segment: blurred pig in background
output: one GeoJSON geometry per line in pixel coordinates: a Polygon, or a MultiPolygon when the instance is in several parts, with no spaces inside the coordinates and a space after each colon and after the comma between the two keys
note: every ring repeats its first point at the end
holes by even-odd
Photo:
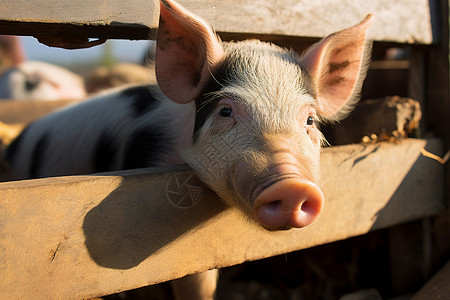
{"type": "Polygon", "coordinates": [[[83,78],[76,74],[63,68],[48,63],[35,61],[27,61],[25,52],[23,48],[19,37],[15,36],[0,36],[1,65],[0,84],[0,99],[21,100],[76,100],[86,98],[86,93],[83,78]]]}

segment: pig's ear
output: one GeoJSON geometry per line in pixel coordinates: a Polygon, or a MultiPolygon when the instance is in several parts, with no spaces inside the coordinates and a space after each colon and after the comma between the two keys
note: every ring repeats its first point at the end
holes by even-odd
{"type": "Polygon", "coordinates": [[[309,71],[316,94],[318,103],[318,111],[320,116],[325,119],[332,120],[339,120],[343,118],[348,114],[359,99],[359,95],[370,61],[371,43],[366,40],[366,34],[369,27],[373,20],[373,16],[369,13],[362,22],[354,26],[335,33],[325,38],[307,50],[302,60],[301,65],[309,71]]]}
{"type": "Polygon", "coordinates": [[[179,103],[186,103],[193,100],[200,95],[203,86],[210,76],[211,69],[223,58],[223,49],[217,37],[207,23],[202,19],[194,15],[172,0],[162,0],[160,3],[160,17],[155,57],[155,64],[157,81],[161,89],[166,96],[173,101],[179,103]]]}

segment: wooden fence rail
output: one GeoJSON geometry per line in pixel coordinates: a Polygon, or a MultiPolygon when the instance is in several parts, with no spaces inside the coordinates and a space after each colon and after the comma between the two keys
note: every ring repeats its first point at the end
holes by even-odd
{"type": "Polygon", "coordinates": [[[421,156],[422,148],[441,155],[441,143],[438,139],[424,140],[410,139],[397,144],[384,143],[367,145],[352,145],[328,148],[323,151],[321,167],[323,175],[322,184],[326,200],[324,210],[316,222],[305,228],[279,232],[269,232],[250,222],[237,211],[224,206],[216,196],[199,182],[190,170],[180,167],[162,170],[145,169],[108,174],[54,178],[0,183],[0,299],[38,298],[45,299],[75,299],[95,297],[173,279],[212,268],[228,266],[343,239],[400,223],[437,214],[444,210],[443,181],[443,167],[437,161],[421,156]]]}
{"type": "MultiPolygon", "coordinates": [[[[249,36],[253,34],[264,35],[318,38],[358,22],[368,13],[374,13],[376,18],[368,37],[375,40],[405,43],[428,44],[436,43],[439,35],[439,27],[436,18],[439,0],[367,0],[363,5],[358,1],[346,0],[342,1],[332,0],[309,1],[305,0],[285,0],[275,1],[253,0],[208,1],[179,0],[186,8],[203,17],[222,35],[236,34],[249,36]]],[[[118,0],[103,1],[99,0],[85,1],[73,1],[69,0],[55,1],[4,0],[0,5],[0,34],[41,36],[106,38],[143,39],[153,38],[158,24],[158,4],[152,0],[131,0],[126,2],[118,0]]]]}

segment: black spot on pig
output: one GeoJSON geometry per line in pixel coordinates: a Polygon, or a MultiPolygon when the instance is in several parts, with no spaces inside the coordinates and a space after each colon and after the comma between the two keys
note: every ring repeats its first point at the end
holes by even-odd
{"type": "Polygon", "coordinates": [[[348,80],[345,77],[341,76],[337,76],[333,77],[327,81],[329,85],[337,85],[341,84],[346,80],[348,80]]]}
{"type": "Polygon", "coordinates": [[[123,97],[130,101],[130,106],[132,110],[134,117],[139,117],[145,114],[153,109],[157,105],[158,101],[154,98],[150,88],[150,86],[139,86],[135,87],[129,88],[121,92],[123,97]]]}
{"type": "Polygon", "coordinates": [[[29,92],[30,92],[37,88],[41,81],[37,76],[27,76],[25,82],[25,90],[29,92]]]}
{"type": "Polygon", "coordinates": [[[336,55],[337,55],[346,49],[345,46],[344,47],[336,48],[333,50],[333,54],[336,55]]]}
{"type": "Polygon", "coordinates": [[[339,63],[330,63],[329,68],[329,73],[333,73],[334,72],[345,68],[349,66],[350,63],[347,59],[346,61],[339,63]]]}
{"type": "Polygon", "coordinates": [[[166,2],[168,1],[161,0],[161,1],[165,7],[171,9],[171,5],[168,3],[166,2]]]}
{"type": "Polygon", "coordinates": [[[184,44],[185,44],[185,40],[184,37],[180,36],[179,37],[167,38],[166,37],[166,42],[169,43],[174,43],[183,48],[183,49],[187,49],[184,44]]]}
{"type": "Polygon", "coordinates": [[[31,162],[29,170],[29,174],[30,174],[29,178],[32,179],[39,178],[39,172],[45,161],[45,151],[47,150],[48,146],[48,134],[44,134],[38,141],[32,153],[31,158],[31,162]]]}
{"type": "Polygon", "coordinates": [[[139,129],[130,136],[125,147],[125,153],[122,168],[120,169],[131,169],[156,166],[156,165],[160,160],[161,154],[166,153],[171,146],[171,140],[168,136],[163,127],[148,126],[148,127],[139,129]]]}
{"type": "Polygon", "coordinates": [[[95,147],[93,164],[95,172],[105,172],[114,170],[114,163],[116,158],[117,150],[117,146],[114,139],[112,135],[105,131],[100,135],[100,137],[95,147]]]}
{"type": "Polygon", "coordinates": [[[314,89],[314,87],[310,73],[303,67],[301,65],[300,68],[302,71],[303,76],[302,81],[302,82],[298,84],[301,85],[306,91],[306,92],[314,98],[316,98],[316,92],[314,89]]]}
{"type": "Polygon", "coordinates": [[[209,115],[213,112],[219,102],[220,98],[215,97],[215,92],[217,92],[226,85],[227,78],[231,77],[226,75],[229,74],[229,67],[225,61],[219,68],[217,68],[210,80],[206,83],[201,96],[196,100],[196,108],[197,110],[194,128],[194,143],[199,131],[204,124],[209,115]]]}

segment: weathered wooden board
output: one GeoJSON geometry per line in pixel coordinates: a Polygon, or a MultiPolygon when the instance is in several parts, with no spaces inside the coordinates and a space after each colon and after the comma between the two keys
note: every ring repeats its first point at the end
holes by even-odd
{"type": "Polygon", "coordinates": [[[179,0],[185,7],[203,17],[214,26],[218,32],[233,33],[250,33],[310,37],[322,37],[333,32],[355,24],[361,20],[366,14],[371,13],[375,14],[375,20],[369,32],[369,38],[379,41],[391,41],[405,43],[418,43],[429,44],[436,41],[438,28],[433,27],[434,7],[438,0],[402,0],[398,1],[382,0],[368,0],[363,2],[354,0],[318,0],[314,1],[302,0],[283,0],[279,1],[249,0],[200,1],[188,0],[179,0]]]}
{"type": "Polygon", "coordinates": [[[126,1],[114,0],[107,1],[103,0],[77,1],[68,0],[58,1],[45,0],[39,1],[13,0],[7,0],[0,3],[0,34],[7,34],[41,36],[80,37],[100,37],[130,39],[147,39],[149,35],[153,35],[158,25],[159,11],[159,5],[153,0],[130,0],[126,1]]]}
{"type": "Polygon", "coordinates": [[[66,177],[6,183],[0,185],[0,299],[72,299],[89,298],[156,283],[212,268],[228,266],[347,238],[402,222],[436,214],[443,210],[443,167],[435,161],[420,155],[422,147],[439,155],[442,146],[439,140],[428,140],[406,140],[400,144],[349,145],[324,149],[322,156],[323,188],[326,200],[323,212],[315,223],[305,228],[279,232],[268,232],[251,223],[236,210],[225,207],[216,196],[201,184],[190,170],[177,167],[166,171],[146,169],[99,175],[66,177]]]}
{"type": "MultiPolygon", "coordinates": [[[[439,29],[435,20],[435,8],[440,0],[368,0],[363,2],[352,0],[320,0],[316,1],[296,0],[267,1],[263,0],[218,0],[214,1],[180,0],[188,9],[203,17],[214,26],[215,30],[224,35],[233,33],[312,37],[321,37],[360,21],[368,13],[374,13],[376,18],[369,35],[373,40],[406,43],[432,44],[436,42],[439,29]]],[[[93,1],[42,1],[6,0],[0,4],[0,34],[77,36],[111,38],[145,39],[153,36],[158,23],[157,5],[152,0],[112,1],[97,0],[93,1]]]]}

